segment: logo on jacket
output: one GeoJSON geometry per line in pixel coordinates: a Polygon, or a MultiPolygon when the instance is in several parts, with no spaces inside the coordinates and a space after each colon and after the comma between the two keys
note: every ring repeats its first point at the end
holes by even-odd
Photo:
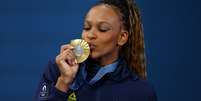
{"type": "Polygon", "coordinates": [[[42,87],[40,91],[40,98],[44,98],[48,97],[49,93],[49,91],[48,87],[46,83],[44,83],[43,82],[42,87]]]}
{"type": "Polygon", "coordinates": [[[74,92],[72,92],[68,97],[68,101],[76,101],[76,96],[74,92]]]}

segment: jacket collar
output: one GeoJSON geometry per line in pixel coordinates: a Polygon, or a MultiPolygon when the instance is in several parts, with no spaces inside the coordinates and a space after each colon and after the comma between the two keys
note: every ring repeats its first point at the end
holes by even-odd
{"type": "MultiPolygon", "coordinates": [[[[129,78],[130,79],[137,80],[138,78],[138,76],[133,73],[132,70],[130,70],[125,60],[126,59],[120,58],[119,63],[118,61],[117,67],[114,71],[114,72],[109,73],[102,78],[102,80],[100,80],[96,83],[90,86],[94,87],[93,86],[95,87],[99,85],[101,85],[101,81],[104,80],[111,80],[116,82],[120,82],[121,81],[129,78]]],[[[80,69],[77,74],[76,78],[70,87],[71,90],[76,90],[80,88],[83,84],[85,82],[86,84],[87,80],[86,82],[86,76],[87,76],[84,69],[86,68],[83,68],[87,66],[85,65],[87,64],[83,63],[79,65],[82,67],[78,69],[80,69]]]]}
{"type": "Polygon", "coordinates": [[[109,78],[110,79],[114,81],[118,81],[117,82],[124,80],[128,78],[130,78],[134,80],[137,80],[138,78],[138,77],[129,67],[124,58],[120,58],[120,60],[115,71],[111,73],[108,74],[109,78]]]}

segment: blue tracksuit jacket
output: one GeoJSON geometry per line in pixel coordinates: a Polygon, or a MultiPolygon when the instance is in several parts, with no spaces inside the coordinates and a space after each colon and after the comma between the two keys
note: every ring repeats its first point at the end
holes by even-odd
{"type": "Polygon", "coordinates": [[[118,64],[117,67],[114,72],[108,74],[103,76],[99,81],[92,85],[90,85],[87,83],[82,84],[82,85],[79,89],[75,90],[70,90],[66,93],[62,92],[55,88],[56,81],[60,74],[59,70],[55,62],[49,61],[48,64],[47,68],[44,72],[38,86],[38,88],[34,97],[34,101],[157,101],[157,98],[155,92],[153,88],[147,81],[140,78],[132,72],[129,69],[124,59],[121,59],[118,64]]]}

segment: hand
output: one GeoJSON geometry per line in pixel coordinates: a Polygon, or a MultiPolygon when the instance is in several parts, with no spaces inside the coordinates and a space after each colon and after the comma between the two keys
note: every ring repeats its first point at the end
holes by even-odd
{"type": "Polygon", "coordinates": [[[56,84],[56,88],[57,88],[62,91],[66,92],[67,91],[70,84],[71,84],[75,77],[77,73],[79,66],[75,57],[74,53],[72,51],[73,47],[71,45],[67,44],[68,45],[62,45],[60,50],[60,54],[56,57],[56,63],[59,68],[60,72],[61,75],[59,77],[56,84]]]}

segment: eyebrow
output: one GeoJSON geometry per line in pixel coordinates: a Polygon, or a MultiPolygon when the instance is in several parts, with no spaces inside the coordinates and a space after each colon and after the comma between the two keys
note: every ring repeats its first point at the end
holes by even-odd
{"type": "MultiPolygon", "coordinates": [[[[104,21],[100,21],[99,23],[98,21],[98,25],[100,25],[105,24],[110,26],[108,27],[112,27],[113,26],[109,23],[104,21]]],[[[91,25],[91,21],[87,20],[85,20],[84,23],[90,23],[91,25]]]]}

